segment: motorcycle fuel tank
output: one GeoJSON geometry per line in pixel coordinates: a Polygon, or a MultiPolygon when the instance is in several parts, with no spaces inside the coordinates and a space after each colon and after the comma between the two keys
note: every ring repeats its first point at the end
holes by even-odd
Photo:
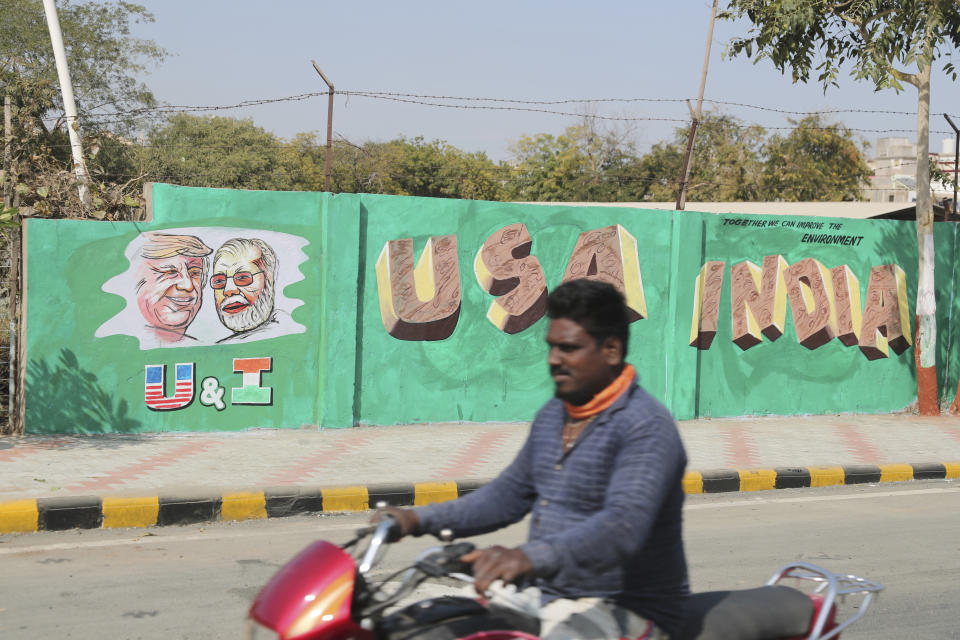
{"type": "Polygon", "coordinates": [[[254,601],[250,609],[250,617],[260,625],[273,630],[284,640],[298,640],[334,638],[370,638],[370,633],[360,628],[351,617],[351,604],[355,584],[356,566],[353,558],[337,546],[325,541],[317,541],[307,547],[275,574],[254,601]]]}

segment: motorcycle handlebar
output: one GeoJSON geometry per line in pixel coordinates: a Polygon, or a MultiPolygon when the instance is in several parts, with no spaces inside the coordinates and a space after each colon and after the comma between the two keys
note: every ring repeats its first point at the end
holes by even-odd
{"type": "MultiPolygon", "coordinates": [[[[368,544],[357,567],[359,574],[366,574],[371,570],[384,544],[398,541],[403,535],[402,527],[398,519],[389,512],[381,510],[378,504],[378,520],[370,525],[357,529],[358,539],[370,536],[368,544]]],[[[447,544],[435,552],[418,560],[416,566],[429,575],[437,576],[455,574],[469,576],[472,572],[471,565],[462,561],[461,557],[475,550],[475,545],[469,542],[461,542],[454,544],[447,544]]],[[[438,537],[449,542],[453,537],[453,531],[445,530],[438,537]]]]}
{"type": "Polygon", "coordinates": [[[399,533],[399,525],[394,517],[387,513],[381,512],[380,519],[376,524],[376,526],[362,560],[358,567],[359,573],[364,574],[368,572],[372,567],[379,551],[384,542],[389,542],[391,538],[391,533],[399,533]]]}
{"type": "Polygon", "coordinates": [[[454,574],[471,575],[473,567],[468,563],[462,561],[461,557],[474,550],[476,546],[469,542],[461,542],[442,547],[419,559],[416,565],[422,572],[432,577],[437,577],[454,574]]]}

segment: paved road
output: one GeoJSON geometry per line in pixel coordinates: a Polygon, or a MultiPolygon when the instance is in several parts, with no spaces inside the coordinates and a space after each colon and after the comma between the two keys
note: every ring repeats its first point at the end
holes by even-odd
{"type": "MultiPolygon", "coordinates": [[[[317,537],[343,542],[366,517],[352,515],[298,518],[143,530],[96,530],[0,536],[0,638],[98,638],[238,638],[246,606],[269,576],[295,552],[317,537]]],[[[913,640],[957,638],[960,579],[960,483],[943,481],[743,494],[693,496],[687,500],[685,536],[695,590],[759,585],[780,563],[804,559],[837,571],[853,571],[885,583],[889,587],[864,621],[843,637],[847,640],[909,637],[913,640]]],[[[399,567],[431,540],[420,539],[397,545],[384,568],[399,567]]],[[[523,526],[481,540],[511,544],[525,535],[523,526]]]]}

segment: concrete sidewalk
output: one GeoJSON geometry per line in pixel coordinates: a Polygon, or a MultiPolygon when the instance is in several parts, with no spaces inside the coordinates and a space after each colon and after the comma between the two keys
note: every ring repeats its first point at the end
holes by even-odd
{"type": "MultiPolygon", "coordinates": [[[[103,524],[103,500],[150,496],[161,503],[219,501],[213,508],[218,519],[229,513],[227,496],[248,496],[253,501],[235,512],[271,515],[269,496],[318,496],[315,500],[300,500],[307,510],[333,510],[371,503],[379,487],[399,503],[449,498],[496,475],[510,461],[526,437],[526,423],[459,424],[445,423],[331,430],[253,430],[235,433],[177,433],[133,435],[1,437],[0,442],[0,534],[3,530],[4,504],[38,502],[40,510],[87,504],[87,522],[103,524]],[[361,494],[333,490],[336,486],[362,488],[361,494]]],[[[757,417],[685,421],[678,424],[689,456],[687,492],[759,489],[933,477],[960,478],[960,417],[925,418],[911,415],[837,415],[804,417],[757,417]],[[848,471],[839,475],[818,476],[821,467],[848,471]]],[[[290,510],[273,504],[278,516],[290,510]]]]}

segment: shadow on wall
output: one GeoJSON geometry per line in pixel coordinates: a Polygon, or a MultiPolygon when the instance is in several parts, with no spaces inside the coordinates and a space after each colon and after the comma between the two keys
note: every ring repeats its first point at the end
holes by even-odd
{"type": "Polygon", "coordinates": [[[81,368],[75,354],[70,349],[62,349],[55,369],[43,360],[29,362],[27,370],[27,387],[29,394],[26,412],[26,421],[28,433],[122,433],[135,432],[142,429],[142,423],[128,416],[129,408],[126,400],[114,401],[114,397],[98,384],[96,375],[81,368]]]}

